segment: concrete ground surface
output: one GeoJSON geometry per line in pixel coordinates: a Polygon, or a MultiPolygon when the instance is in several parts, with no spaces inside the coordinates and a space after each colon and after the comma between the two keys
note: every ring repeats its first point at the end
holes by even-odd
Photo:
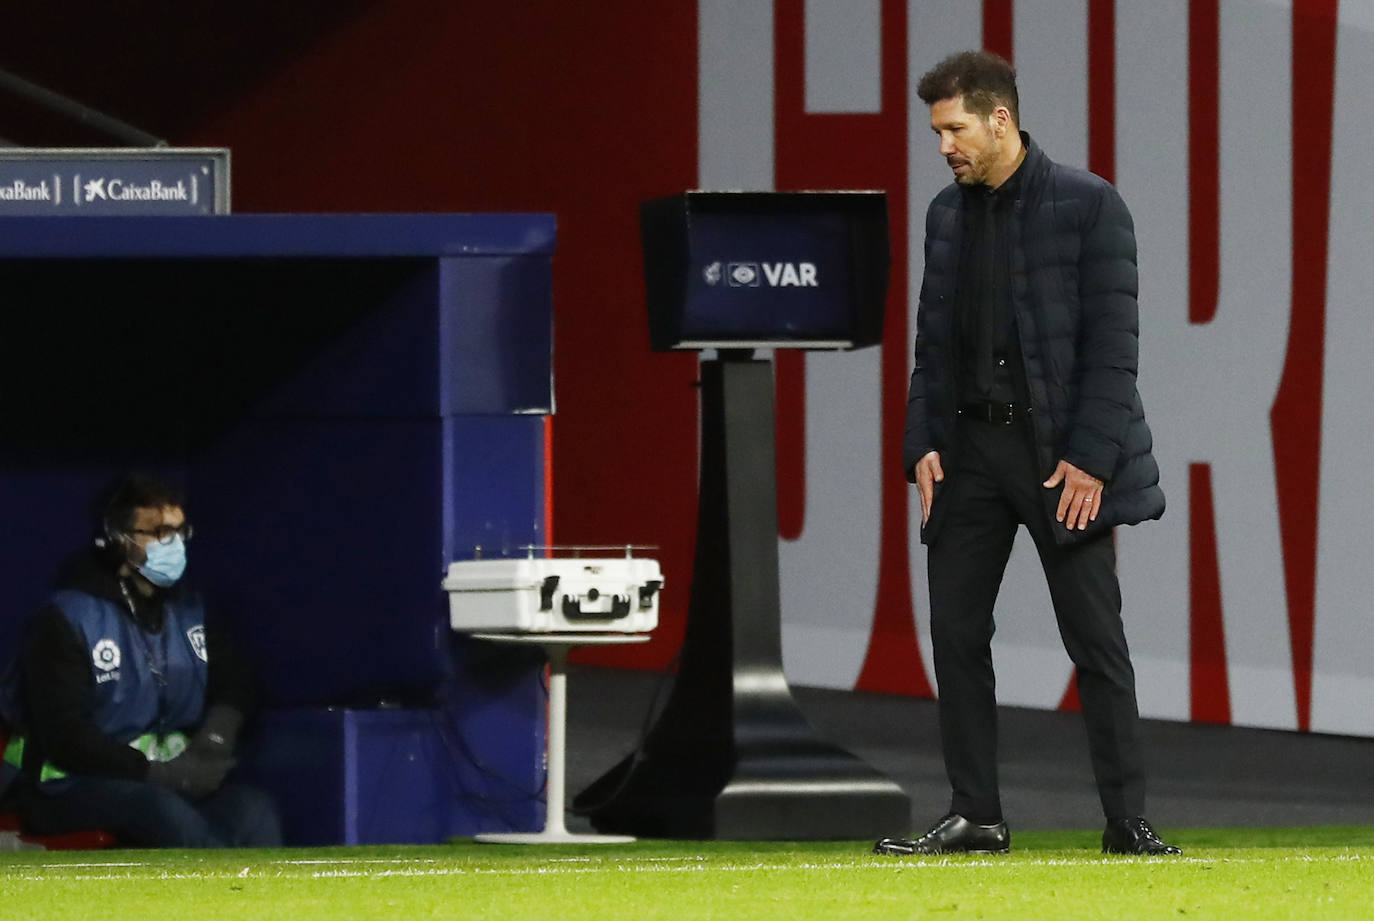
{"type": "MultiPolygon", "coordinates": [[[[1148,818],[1164,833],[1171,827],[1280,826],[1374,823],[1374,739],[1145,720],[1142,726],[1148,761],[1148,818]]],[[[820,736],[841,745],[898,782],[913,800],[911,829],[882,830],[884,835],[923,829],[945,812],[949,795],[939,750],[935,701],[796,686],[792,693],[820,736]]],[[[1005,707],[1000,713],[1001,778],[1005,816],[1014,829],[1098,828],[1102,822],[1080,714],[1005,707]]],[[[569,674],[567,788],[570,799],[636,747],[647,714],[661,688],[660,707],[670,688],[661,674],[575,665],[569,674]]],[[[585,820],[570,816],[569,826],[587,828],[585,820]]]]}

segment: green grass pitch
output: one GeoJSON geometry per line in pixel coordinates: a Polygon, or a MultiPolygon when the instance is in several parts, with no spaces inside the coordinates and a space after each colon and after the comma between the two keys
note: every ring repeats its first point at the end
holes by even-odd
{"type": "Polygon", "coordinates": [[[1014,832],[1012,855],[900,859],[872,856],[867,842],[713,842],[643,841],[628,845],[552,847],[472,844],[206,852],[173,851],[19,852],[0,855],[0,917],[3,921],[254,919],[540,919],[781,919],[1092,919],[1374,919],[1374,827],[1294,829],[1225,829],[1170,832],[1167,837],[1186,848],[1183,858],[1121,858],[1100,855],[1098,832],[1014,832]]]}

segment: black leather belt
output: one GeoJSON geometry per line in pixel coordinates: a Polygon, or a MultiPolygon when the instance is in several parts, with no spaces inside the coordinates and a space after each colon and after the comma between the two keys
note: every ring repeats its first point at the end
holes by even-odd
{"type": "Polygon", "coordinates": [[[961,417],[991,424],[1001,424],[1008,425],[1030,417],[1030,407],[1020,403],[990,403],[980,402],[964,404],[958,408],[958,413],[961,417]]]}

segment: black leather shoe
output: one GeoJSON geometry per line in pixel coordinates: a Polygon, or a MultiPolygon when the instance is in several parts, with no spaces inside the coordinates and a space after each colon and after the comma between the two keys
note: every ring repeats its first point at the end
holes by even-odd
{"type": "Polygon", "coordinates": [[[1155,856],[1173,856],[1182,854],[1181,848],[1164,843],[1148,822],[1142,816],[1126,819],[1116,819],[1108,820],[1102,839],[1102,852],[1110,854],[1125,854],[1155,856]]]}
{"type": "Polygon", "coordinates": [[[1006,822],[1001,822],[991,825],[977,825],[957,814],[951,813],[940,820],[923,835],[916,839],[884,838],[875,843],[874,854],[893,856],[933,855],[962,852],[1004,854],[1009,851],[1010,835],[1006,822]]]}

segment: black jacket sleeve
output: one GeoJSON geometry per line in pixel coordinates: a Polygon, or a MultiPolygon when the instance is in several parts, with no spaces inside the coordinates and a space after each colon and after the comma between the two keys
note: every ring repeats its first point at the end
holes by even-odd
{"type": "Polygon", "coordinates": [[[217,705],[229,707],[246,717],[252,713],[256,703],[256,683],[254,673],[249,662],[242,654],[234,639],[233,632],[222,618],[206,615],[206,646],[208,658],[208,671],[206,701],[207,710],[217,705]]]}
{"type": "MultiPolygon", "coordinates": [[[[926,285],[923,279],[918,305],[912,374],[909,383],[903,444],[903,472],[908,482],[915,483],[915,467],[918,461],[936,448],[930,425],[931,412],[929,394],[931,387],[928,357],[930,311],[936,307],[925,302],[926,285]]],[[[947,193],[942,193],[929,206],[926,217],[924,251],[925,265],[930,271],[932,246],[938,232],[936,217],[937,208],[947,193]]]]}
{"type": "Polygon", "coordinates": [[[35,776],[44,759],[68,773],[136,780],[145,779],[149,766],[141,753],[104,733],[89,718],[89,692],[93,682],[87,651],[59,609],[49,606],[39,612],[29,626],[25,648],[22,685],[29,723],[28,729],[32,754],[26,749],[24,768],[35,776]]]}
{"type": "Polygon", "coordinates": [[[1084,230],[1079,270],[1079,297],[1081,308],[1078,356],[1080,379],[1078,405],[1063,459],[1105,482],[1110,482],[1124,449],[1136,398],[1139,341],[1136,250],[1133,221],[1125,204],[1113,186],[1101,183],[1097,210],[1084,230]]]}

